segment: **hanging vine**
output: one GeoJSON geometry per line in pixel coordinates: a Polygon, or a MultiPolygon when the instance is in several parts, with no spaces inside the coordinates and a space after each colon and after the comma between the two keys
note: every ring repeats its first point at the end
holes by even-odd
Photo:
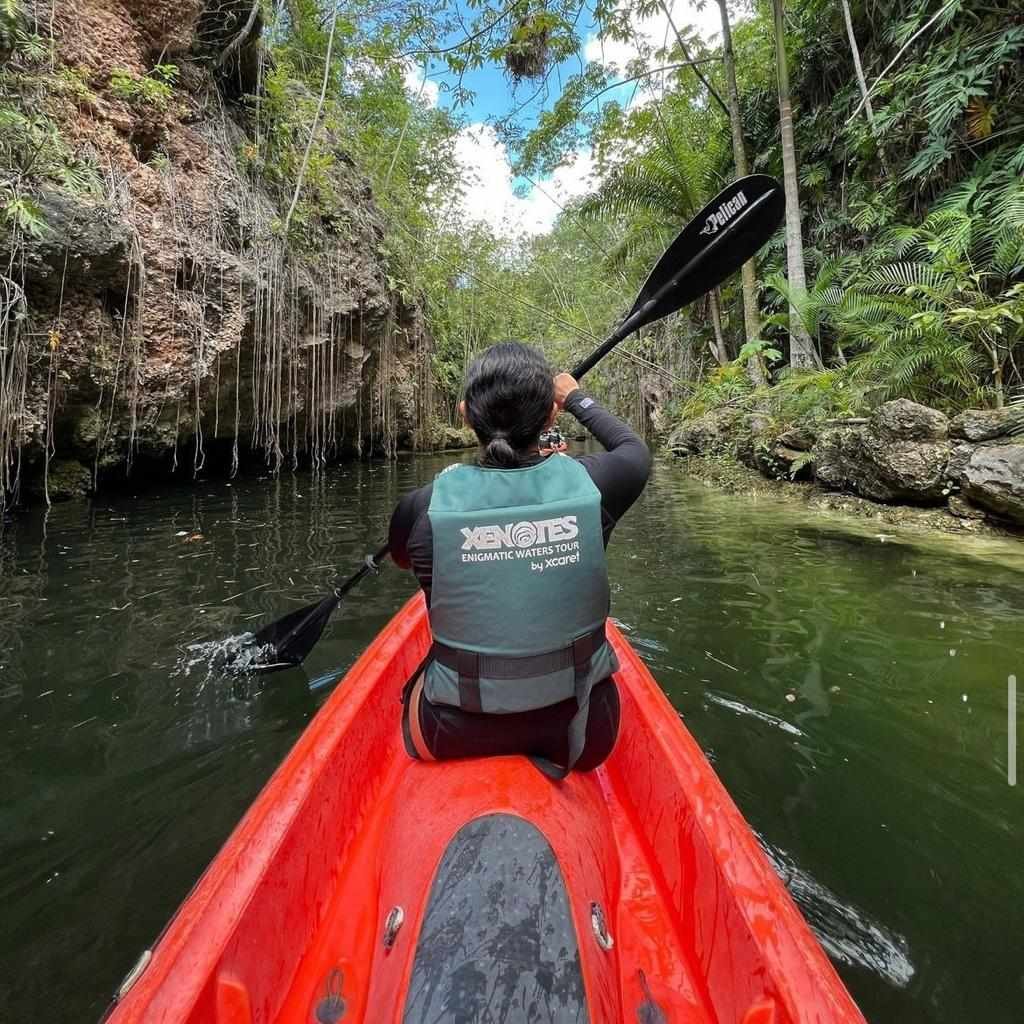
{"type": "Polygon", "coordinates": [[[28,378],[28,345],[23,326],[27,313],[27,305],[23,288],[9,277],[0,275],[0,514],[6,506],[9,497],[16,498],[20,480],[21,455],[26,414],[26,398],[28,378]]]}

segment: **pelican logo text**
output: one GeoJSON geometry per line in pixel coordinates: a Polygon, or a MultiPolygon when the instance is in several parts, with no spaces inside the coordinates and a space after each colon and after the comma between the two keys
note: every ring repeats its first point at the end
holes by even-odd
{"type": "Polygon", "coordinates": [[[502,525],[490,525],[460,529],[465,539],[461,550],[496,550],[504,548],[515,548],[524,549],[551,542],[574,540],[578,534],[577,519],[575,515],[536,521],[523,521],[502,525]]]}
{"type": "Polygon", "coordinates": [[[714,235],[723,227],[744,207],[749,204],[744,192],[740,190],[734,198],[720,205],[718,209],[707,217],[705,227],[701,230],[700,235],[714,235]]]}

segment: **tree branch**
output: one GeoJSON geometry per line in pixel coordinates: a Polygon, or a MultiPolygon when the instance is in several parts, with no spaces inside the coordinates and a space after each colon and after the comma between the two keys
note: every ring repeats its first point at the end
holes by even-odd
{"type": "Polygon", "coordinates": [[[712,63],[722,59],[717,57],[709,57],[698,60],[693,60],[665,66],[649,70],[637,75],[618,81],[607,86],[592,95],[578,108],[577,112],[582,110],[601,95],[621,86],[640,80],[665,71],[675,70],[707,63],[712,63]]]}
{"type": "MultiPolygon", "coordinates": [[[[691,60],[689,52],[673,20],[669,9],[663,0],[658,1],[666,17],[687,62],[691,60]]],[[[693,62],[697,77],[717,102],[727,117],[729,117],[729,110],[719,93],[696,67],[697,62],[693,62]]]]}
{"type": "Polygon", "coordinates": [[[495,17],[495,19],[477,31],[467,36],[457,43],[447,47],[438,49],[419,49],[409,51],[396,55],[400,58],[427,55],[433,56],[446,54],[457,50],[483,36],[498,24],[517,7],[521,0],[514,0],[495,17]]]}
{"type": "Polygon", "coordinates": [[[893,59],[884,69],[863,97],[860,103],[845,123],[844,127],[853,121],[872,94],[881,83],[884,77],[916,39],[935,23],[950,7],[960,0],[949,0],[930,20],[909,38],[893,59]]]}
{"type": "Polygon", "coordinates": [[[256,22],[260,9],[260,0],[255,0],[244,27],[240,31],[228,45],[222,53],[217,62],[217,67],[223,67],[227,62],[242,46],[247,40],[256,22]]]}

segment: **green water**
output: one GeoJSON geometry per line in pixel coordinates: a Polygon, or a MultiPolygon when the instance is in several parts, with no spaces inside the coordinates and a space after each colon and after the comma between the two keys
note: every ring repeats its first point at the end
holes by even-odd
{"type": "MultiPolygon", "coordinates": [[[[1024,886],[1021,851],[1024,793],[1007,782],[1007,677],[1024,677],[1024,543],[939,540],[904,543],[878,529],[808,515],[787,506],[708,492],[663,461],[642,501],[621,525],[612,544],[613,611],[672,698],[768,851],[871,1022],[1007,1022],[1024,1020],[1024,886]]],[[[188,665],[187,644],[236,632],[315,597],[338,566],[347,573],[380,538],[399,493],[430,478],[445,460],[411,457],[392,465],[351,466],[323,477],[213,484],[26,513],[0,534],[0,1021],[94,1020],[141,949],[149,945],[327,693],[309,682],[347,667],[413,588],[394,568],[361,588],[300,671],[241,687],[188,665]]]]}

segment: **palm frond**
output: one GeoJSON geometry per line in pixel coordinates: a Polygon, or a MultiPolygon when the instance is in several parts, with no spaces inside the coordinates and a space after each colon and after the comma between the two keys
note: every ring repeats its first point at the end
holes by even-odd
{"type": "Polygon", "coordinates": [[[867,286],[886,292],[900,292],[913,287],[932,289],[939,289],[944,284],[944,276],[942,272],[929,264],[909,262],[899,262],[890,264],[868,273],[865,279],[867,286]]]}

